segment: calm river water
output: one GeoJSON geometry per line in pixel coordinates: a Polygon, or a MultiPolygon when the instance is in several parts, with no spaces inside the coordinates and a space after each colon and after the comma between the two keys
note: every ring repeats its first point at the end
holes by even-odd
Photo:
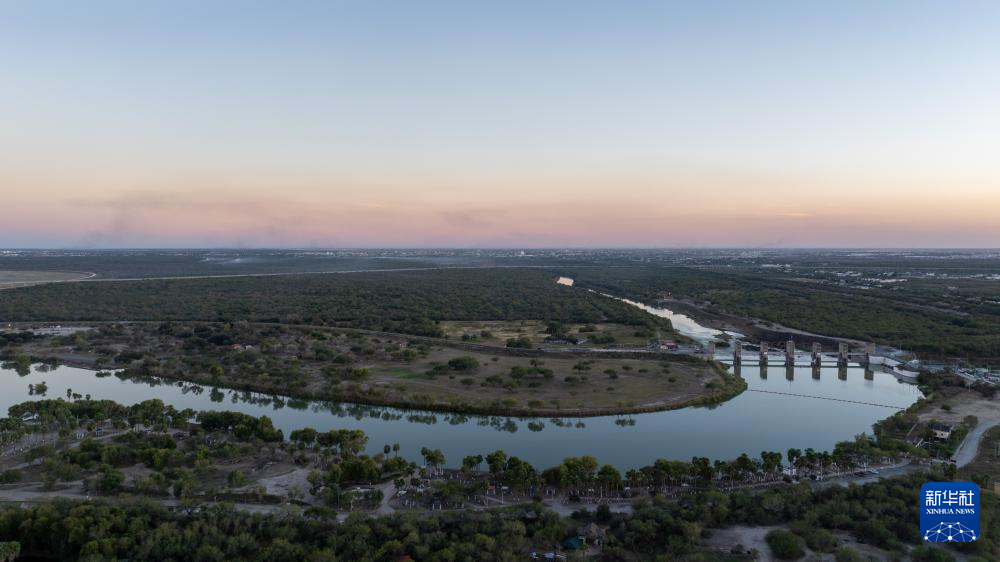
{"type": "MultiPolygon", "coordinates": [[[[199,410],[234,410],[258,416],[267,415],[288,435],[289,430],[309,426],[321,430],[337,428],[363,429],[370,438],[369,451],[380,451],[384,444],[400,443],[403,455],[418,461],[420,447],[441,448],[449,466],[460,465],[462,456],[502,449],[541,468],[556,465],[566,456],[593,455],[624,470],[648,464],[659,458],[689,460],[693,455],[728,460],[746,452],[754,456],[765,450],[785,451],[790,447],[824,450],[859,433],[870,432],[872,424],[896,411],[883,406],[854,403],[859,402],[906,408],[921,396],[919,390],[887,373],[876,372],[867,379],[861,366],[850,366],[843,379],[835,366],[823,367],[817,379],[809,366],[795,367],[790,377],[776,356],[764,378],[757,366],[744,366],[740,373],[747,381],[751,390],[721,405],[635,415],[572,419],[481,417],[288,399],[163,380],[121,380],[115,376],[97,377],[94,372],[63,366],[43,373],[36,368],[23,377],[12,370],[0,370],[0,411],[6,411],[11,405],[43,397],[29,394],[29,384],[46,381],[48,389],[44,398],[65,398],[68,390],[97,399],[112,399],[125,405],[156,397],[175,407],[199,410]]],[[[676,326],[698,338],[711,337],[711,330],[697,325],[692,319],[673,317],[676,326]]],[[[670,312],[652,308],[651,312],[667,316],[670,312]]]]}

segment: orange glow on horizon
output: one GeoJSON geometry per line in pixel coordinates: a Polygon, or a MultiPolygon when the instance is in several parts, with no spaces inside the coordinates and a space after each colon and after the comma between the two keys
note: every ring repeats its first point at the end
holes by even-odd
{"type": "MultiPolygon", "coordinates": [[[[0,181],[30,186],[5,195],[3,232],[36,229],[42,220],[50,233],[70,246],[99,247],[148,246],[300,246],[323,247],[378,246],[576,246],[605,247],[736,246],[980,246],[1000,243],[1000,223],[992,215],[1000,206],[1000,193],[970,182],[960,190],[907,189],[879,180],[799,176],[782,177],[750,172],[705,173],[682,169],[659,178],[632,176],[634,183],[620,183],[609,173],[577,178],[539,174],[541,179],[506,177],[472,188],[459,187],[472,180],[457,176],[425,176],[408,181],[400,177],[362,177],[306,182],[300,176],[285,183],[273,175],[253,176],[246,184],[193,175],[177,180],[204,187],[129,188],[135,178],[78,178],[72,190],[62,173],[25,175],[0,181]]],[[[926,185],[912,181],[898,185],[926,185]]]]}

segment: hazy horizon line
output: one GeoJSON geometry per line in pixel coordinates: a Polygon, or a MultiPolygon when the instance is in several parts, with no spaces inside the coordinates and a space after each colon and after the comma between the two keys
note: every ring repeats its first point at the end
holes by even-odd
{"type": "Polygon", "coordinates": [[[203,246],[93,247],[57,246],[45,247],[0,247],[0,251],[6,252],[41,251],[126,251],[137,252],[160,251],[308,251],[312,252],[331,251],[501,251],[505,250],[526,251],[586,250],[593,251],[618,251],[629,250],[652,251],[715,250],[773,251],[947,251],[1000,251],[1000,246],[937,247],[931,246],[749,246],[707,245],[705,246],[415,246],[411,247],[401,246],[251,246],[244,247],[230,246],[203,246]]]}

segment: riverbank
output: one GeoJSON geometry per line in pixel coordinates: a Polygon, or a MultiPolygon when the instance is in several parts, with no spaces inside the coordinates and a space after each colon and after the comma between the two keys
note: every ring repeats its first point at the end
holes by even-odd
{"type": "Polygon", "coordinates": [[[426,467],[407,461],[388,447],[374,457],[362,456],[361,446],[368,440],[365,433],[341,430],[317,433],[313,430],[289,431],[290,443],[274,432],[269,418],[243,417],[233,412],[214,417],[209,411],[192,414],[190,422],[175,409],[153,401],[131,406],[108,403],[54,401],[40,405],[30,401],[12,408],[8,428],[36,408],[65,421],[66,425],[38,433],[32,424],[21,425],[17,440],[0,453],[0,471],[5,471],[5,483],[0,486],[0,500],[26,501],[59,496],[80,499],[113,495],[143,497],[155,502],[182,492],[189,505],[234,502],[275,506],[284,503],[320,509],[332,502],[340,509],[381,515],[398,511],[473,511],[541,501],[560,512],[604,505],[625,507],[640,498],[679,498],[709,491],[762,493],[771,488],[806,483],[814,488],[903,474],[919,468],[875,450],[848,444],[839,458],[830,459],[807,450],[804,456],[787,454],[791,474],[780,465],[781,453],[761,453],[760,463],[749,457],[710,464],[708,459],[652,464],[623,474],[608,465],[601,468],[593,457],[568,457],[558,466],[536,468],[500,450],[485,456],[464,456],[461,469],[441,469],[445,459],[437,449],[422,449],[426,467]],[[90,455],[115,455],[115,466],[98,467],[78,452],[83,448],[90,455]],[[169,465],[150,461],[150,450],[176,450],[169,465]],[[319,478],[333,478],[338,483],[337,496],[325,494],[319,478]],[[178,469],[197,469],[198,480],[185,479],[178,469]],[[171,475],[164,481],[151,477],[156,471],[171,475]],[[127,423],[136,419],[150,420],[152,425],[127,423]],[[583,483],[570,470],[588,475],[583,483]],[[238,422],[243,431],[234,431],[228,424],[238,422]],[[357,460],[366,461],[368,468],[361,472],[357,460]],[[331,457],[338,468],[330,469],[331,457]]]}
{"type": "Polygon", "coordinates": [[[719,330],[735,332],[743,335],[745,340],[755,343],[762,341],[776,342],[794,339],[799,346],[807,346],[815,342],[827,347],[835,346],[842,341],[859,345],[867,343],[859,340],[815,333],[783,326],[763,320],[714,311],[691,301],[675,299],[659,299],[654,306],[665,307],[676,313],[687,315],[702,325],[719,330]]]}

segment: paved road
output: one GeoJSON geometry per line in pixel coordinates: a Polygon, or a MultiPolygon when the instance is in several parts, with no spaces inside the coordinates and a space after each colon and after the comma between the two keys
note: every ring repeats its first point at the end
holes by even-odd
{"type": "Polygon", "coordinates": [[[855,476],[852,474],[823,480],[812,483],[816,487],[839,486],[846,486],[850,483],[862,485],[878,481],[882,479],[903,475],[907,473],[926,469],[927,467],[923,465],[910,463],[902,466],[880,469],[878,474],[873,474],[869,473],[864,476],[855,476]]]}
{"type": "Polygon", "coordinates": [[[959,446],[952,458],[959,468],[963,467],[971,463],[977,455],[980,443],[983,437],[987,431],[995,427],[1000,426],[1000,420],[989,420],[982,421],[970,432],[959,446]]]}

